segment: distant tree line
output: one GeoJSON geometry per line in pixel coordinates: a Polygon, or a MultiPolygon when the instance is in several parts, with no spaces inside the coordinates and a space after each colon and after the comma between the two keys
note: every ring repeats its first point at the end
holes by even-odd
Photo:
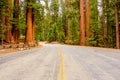
{"type": "Polygon", "coordinates": [[[72,44],[84,46],[96,46],[103,47],[116,48],[120,48],[120,32],[119,34],[120,28],[119,30],[120,24],[120,0],[0,0],[0,41],[1,43],[5,42],[9,44],[18,44],[22,41],[26,44],[35,44],[36,41],[47,41],[51,42],[53,41],[57,41],[68,44],[72,44]],[[20,36],[25,36],[25,38],[21,40],[20,36]]]}

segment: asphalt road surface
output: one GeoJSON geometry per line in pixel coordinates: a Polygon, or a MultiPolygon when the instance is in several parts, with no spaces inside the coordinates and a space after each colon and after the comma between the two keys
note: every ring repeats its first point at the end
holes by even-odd
{"type": "Polygon", "coordinates": [[[88,47],[82,47],[72,46],[53,44],[55,45],[48,44],[44,44],[42,48],[38,49],[31,50],[13,53],[10,54],[0,55],[0,80],[120,80],[120,53],[119,51],[96,48],[88,47]]]}

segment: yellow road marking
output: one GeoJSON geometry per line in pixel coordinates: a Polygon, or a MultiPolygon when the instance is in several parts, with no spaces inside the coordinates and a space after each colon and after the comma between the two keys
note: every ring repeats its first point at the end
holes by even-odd
{"type": "Polygon", "coordinates": [[[64,65],[64,59],[63,55],[62,50],[59,50],[59,52],[60,60],[58,73],[57,80],[66,80],[66,75],[64,65]]]}

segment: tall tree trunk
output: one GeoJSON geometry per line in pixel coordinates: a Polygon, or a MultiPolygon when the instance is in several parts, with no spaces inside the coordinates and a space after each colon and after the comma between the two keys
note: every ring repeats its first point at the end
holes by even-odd
{"type": "Polygon", "coordinates": [[[66,43],[69,43],[69,32],[68,23],[68,19],[67,16],[65,20],[66,22],[66,26],[65,33],[66,39],[66,43]]]}
{"type": "Polygon", "coordinates": [[[7,28],[5,34],[5,36],[6,40],[5,38],[6,42],[10,43],[14,43],[14,40],[12,36],[11,29],[12,28],[10,19],[11,17],[11,3],[12,1],[11,0],[7,0],[8,2],[8,7],[6,11],[7,15],[5,18],[5,24],[7,28]]]}
{"type": "Polygon", "coordinates": [[[19,42],[19,36],[20,38],[19,29],[19,25],[18,27],[19,21],[19,0],[14,0],[14,12],[13,17],[15,21],[15,24],[13,24],[12,32],[15,43],[18,44],[19,42]]]}
{"type": "Polygon", "coordinates": [[[105,13],[105,9],[104,0],[102,0],[102,21],[103,31],[103,35],[104,47],[106,47],[106,43],[107,35],[107,27],[106,20],[105,16],[106,18],[105,13]]]}
{"type": "Polygon", "coordinates": [[[31,0],[27,0],[27,4],[28,2],[27,7],[28,5],[26,12],[26,21],[27,25],[26,34],[26,38],[25,43],[28,44],[34,44],[34,28],[33,21],[34,23],[33,16],[33,9],[34,8],[30,7],[29,3],[33,1],[31,0]]]}
{"type": "Polygon", "coordinates": [[[86,0],[86,43],[87,47],[89,44],[88,39],[90,35],[90,0],[86,0]]]}
{"type": "Polygon", "coordinates": [[[119,45],[119,24],[118,15],[118,11],[117,0],[115,0],[115,13],[116,25],[116,47],[118,50],[120,46],[119,45]]]}
{"type": "MultiPolygon", "coordinates": [[[[33,39],[33,43],[36,43],[34,42],[35,34],[35,10],[36,9],[32,8],[32,34],[33,38],[31,39],[33,39]]],[[[36,0],[34,0],[33,2],[34,4],[36,0]]]]}
{"type": "MultiPolygon", "coordinates": [[[[69,30],[68,25],[68,19],[67,14],[65,14],[65,33],[66,39],[65,43],[69,43],[69,31],[68,28],[69,30]]],[[[67,0],[65,0],[64,6],[65,10],[65,12],[66,12],[67,2],[67,0]]]]}
{"type": "Polygon", "coordinates": [[[85,20],[84,7],[84,0],[80,0],[80,44],[81,46],[85,46],[85,20]]]}

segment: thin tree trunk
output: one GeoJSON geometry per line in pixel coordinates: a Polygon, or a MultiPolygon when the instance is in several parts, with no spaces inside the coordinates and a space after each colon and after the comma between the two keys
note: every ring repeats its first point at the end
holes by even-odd
{"type": "Polygon", "coordinates": [[[18,44],[19,42],[19,36],[20,38],[18,23],[19,25],[19,0],[14,0],[14,16],[13,17],[15,21],[15,24],[13,25],[12,32],[14,39],[15,43],[18,44]]]}
{"type": "Polygon", "coordinates": [[[80,0],[80,44],[81,46],[85,46],[85,22],[84,19],[85,21],[84,8],[84,0],[80,0]]]}
{"type": "Polygon", "coordinates": [[[118,16],[118,12],[117,1],[115,0],[115,13],[116,25],[116,47],[118,50],[120,46],[119,45],[119,23],[118,16]]]}
{"type": "Polygon", "coordinates": [[[86,0],[86,43],[87,47],[89,44],[88,39],[90,35],[90,0],[86,0]]]}
{"type": "Polygon", "coordinates": [[[5,38],[6,42],[10,43],[14,43],[14,40],[12,36],[11,29],[12,28],[10,19],[11,17],[11,9],[10,8],[12,0],[11,2],[11,0],[7,0],[8,2],[8,6],[9,6],[6,11],[7,15],[8,14],[5,18],[5,24],[7,28],[5,34],[5,36],[6,40],[5,38]]]}
{"type": "Polygon", "coordinates": [[[69,30],[68,25],[68,19],[67,16],[65,20],[66,22],[66,26],[65,33],[66,39],[66,43],[69,43],[69,33],[68,28],[69,30]]]}
{"type": "MultiPolygon", "coordinates": [[[[68,28],[69,30],[68,25],[68,18],[66,14],[65,21],[65,33],[66,39],[65,43],[69,43],[69,33],[68,28]]],[[[67,0],[65,0],[65,2],[64,7],[66,11],[67,4],[67,0]]]]}
{"type": "Polygon", "coordinates": [[[107,26],[105,16],[105,6],[104,8],[105,4],[104,6],[104,0],[102,2],[102,21],[103,31],[103,35],[104,47],[106,47],[106,43],[107,35],[107,26]]]}

